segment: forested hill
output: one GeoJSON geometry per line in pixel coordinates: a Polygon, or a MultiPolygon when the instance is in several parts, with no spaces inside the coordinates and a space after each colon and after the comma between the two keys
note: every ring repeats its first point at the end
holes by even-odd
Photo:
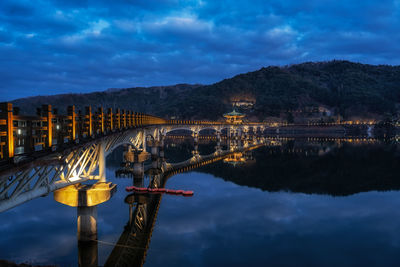
{"type": "Polygon", "coordinates": [[[84,110],[84,106],[92,106],[94,111],[98,107],[127,109],[139,112],[144,112],[150,114],[164,115],[163,111],[167,105],[172,102],[182,102],[183,98],[189,91],[200,87],[201,85],[178,84],[171,86],[142,87],[119,89],[110,89],[105,91],[83,94],[64,94],[49,96],[39,96],[19,99],[12,101],[16,106],[21,107],[21,112],[26,113],[31,113],[35,112],[37,107],[39,107],[43,104],[49,104],[58,108],[60,113],[65,113],[69,105],[75,105],[77,109],[84,110]]]}
{"type": "Polygon", "coordinates": [[[320,106],[332,111],[332,115],[340,115],[345,118],[350,116],[367,117],[382,117],[387,114],[394,115],[399,110],[400,96],[400,66],[374,65],[369,65],[344,61],[331,61],[327,62],[311,62],[281,67],[269,67],[230,78],[211,85],[180,85],[163,87],[135,88],[116,90],[87,94],[76,94],[30,98],[15,100],[14,103],[27,109],[35,107],[43,103],[48,103],[57,106],[64,106],[74,104],[81,108],[85,105],[128,108],[134,110],[164,116],[178,116],[182,118],[217,119],[224,113],[232,109],[232,99],[241,100],[250,100],[256,103],[250,108],[243,109],[251,118],[264,119],[269,116],[284,116],[289,113],[307,111],[320,106]]]}
{"type": "Polygon", "coordinates": [[[400,67],[367,65],[343,61],[330,61],[332,62],[306,63],[284,67],[273,67],[263,68],[257,71],[239,75],[212,85],[205,86],[189,95],[186,106],[192,107],[185,113],[189,116],[194,116],[199,112],[201,117],[209,115],[220,114],[228,109],[230,97],[244,98],[248,97],[256,100],[253,112],[260,118],[267,116],[277,116],[286,111],[304,109],[308,107],[323,105],[335,112],[345,117],[352,116],[370,117],[369,113],[376,114],[392,113],[396,112],[400,99],[400,67]],[[221,105],[222,101],[226,105],[221,105]]]}

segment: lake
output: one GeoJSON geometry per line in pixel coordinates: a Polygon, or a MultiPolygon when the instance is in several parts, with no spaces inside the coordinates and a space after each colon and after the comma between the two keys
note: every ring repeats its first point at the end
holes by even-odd
{"type": "MultiPolygon", "coordinates": [[[[161,266],[339,266],[400,266],[400,187],[399,146],[396,142],[364,138],[319,138],[271,138],[267,145],[209,160],[203,164],[194,164],[166,174],[156,172],[154,167],[147,171],[142,180],[130,177],[116,177],[116,171],[121,168],[123,148],[116,150],[107,159],[107,180],[117,185],[117,190],[111,199],[97,206],[97,239],[93,241],[77,242],[77,208],[67,206],[55,201],[52,194],[32,200],[10,210],[0,213],[0,259],[12,262],[40,265],[75,266],[80,265],[161,266]],[[165,187],[169,189],[193,190],[195,194],[191,197],[170,194],[126,192],[125,187],[135,185],[146,187],[156,178],[165,180],[165,187]]],[[[196,150],[191,138],[171,139],[166,140],[163,160],[175,166],[197,155],[209,155],[215,151],[216,143],[212,141],[201,141],[196,150]]],[[[226,150],[228,145],[223,143],[222,150],[226,150]]]]}

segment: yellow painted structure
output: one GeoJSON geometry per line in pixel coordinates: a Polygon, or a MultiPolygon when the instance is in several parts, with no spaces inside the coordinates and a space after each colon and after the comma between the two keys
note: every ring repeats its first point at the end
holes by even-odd
{"type": "Polygon", "coordinates": [[[88,207],[95,206],[104,202],[108,201],[116,191],[116,185],[109,182],[103,183],[97,183],[92,185],[88,185],[78,184],[68,186],[58,190],[54,191],[54,198],[57,202],[73,207],[88,207]]]}

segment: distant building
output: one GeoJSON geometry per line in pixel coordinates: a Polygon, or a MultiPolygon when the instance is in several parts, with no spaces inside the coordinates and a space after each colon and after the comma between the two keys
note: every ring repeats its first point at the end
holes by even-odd
{"type": "Polygon", "coordinates": [[[239,124],[243,123],[243,119],[245,116],[244,114],[240,113],[235,110],[232,111],[232,112],[224,114],[223,116],[225,117],[227,123],[238,124],[239,124]]]}
{"type": "Polygon", "coordinates": [[[255,102],[256,101],[248,100],[235,100],[231,102],[234,107],[238,107],[245,108],[245,109],[252,108],[254,106],[255,102]]]}

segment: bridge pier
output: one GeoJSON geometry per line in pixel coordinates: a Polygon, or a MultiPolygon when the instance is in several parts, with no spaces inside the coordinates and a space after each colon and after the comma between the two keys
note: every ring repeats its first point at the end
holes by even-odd
{"type": "Polygon", "coordinates": [[[81,184],[71,185],[58,190],[54,191],[54,199],[58,202],[73,207],[77,207],[77,231],[78,241],[86,241],[95,240],[97,237],[97,205],[108,201],[116,191],[116,185],[109,182],[107,183],[98,182],[98,183],[91,185],[83,185],[81,184]]]}
{"type": "Polygon", "coordinates": [[[152,147],[151,145],[151,157],[154,158],[158,158],[159,154],[159,147],[157,145],[153,145],[152,147]]]}
{"type": "Polygon", "coordinates": [[[97,239],[97,206],[78,206],[77,209],[77,224],[78,232],[77,230],[78,237],[78,241],[92,241],[97,239]]]}
{"type": "Polygon", "coordinates": [[[164,158],[165,157],[164,146],[160,146],[160,149],[159,154],[160,158],[164,158]]]}
{"type": "Polygon", "coordinates": [[[196,149],[192,151],[193,156],[198,157],[200,155],[198,150],[196,149]]]}
{"type": "Polygon", "coordinates": [[[196,131],[192,133],[192,138],[193,136],[194,143],[198,143],[199,132],[196,131]]]}
{"type": "Polygon", "coordinates": [[[194,149],[192,152],[193,156],[198,157],[199,155],[198,144],[196,143],[195,142],[194,149]]]}
{"type": "Polygon", "coordinates": [[[133,153],[135,154],[134,155],[133,168],[134,174],[140,174],[144,173],[144,162],[150,158],[150,154],[148,152],[144,151],[137,151],[133,153]]]}
{"type": "Polygon", "coordinates": [[[216,149],[215,154],[219,155],[222,151],[221,142],[217,142],[217,145],[215,147],[215,151],[216,149]]]}
{"type": "Polygon", "coordinates": [[[159,156],[159,158],[153,158],[151,164],[151,168],[154,169],[161,169],[162,164],[162,160],[159,156]]]}
{"type": "Polygon", "coordinates": [[[221,141],[221,131],[216,131],[217,141],[218,142],[220,143],[221,141]]]}
{"type": "Polygon", "coordinates": [[[165,135],[160,135],[159,151],[159,156],[160,158],[164,158],[165,154],[164,153],[164,143],[165,135]]]}
{"type": "Polygon", "coordinates": [[[160,154],[162,150],[162,157],[164,156],[164,152],[162,148],[163,148],[164,144],[164,141],[162,136],[161,135],[158,139],[160,140],[151,140],[150,139],[149,144],[151,148],[151,158],[157,158],[161,156],[160,154]]]}
{"type": "Polygon", "coordinates": [[[154,159],[161,157],[161,151],[162,153],[162,157],[164,156],[163,145],[164,144],[163,140],[159,141],[153,141],[151,144],[151,158],[154,159]]]}
{"type": "Polygon", "coordinates": [[[144,151],[136,151],[134,152],[133,153],[133,182],[134,186],[138,186],[141,187],[143,186],[144,172],[144,162],[150,158],[150,154],[148,152],[144,151]]]}
{"type": "Polygon", "coordinates": [[[143,187],[144,185],[144,172],[137,172],[133,174],[133,186],[139,187],[143,187]]]}
{"type": "Polygon", "coordinates": [[[80,184],[72,185],[66,187],[55,191],[54,194],[54,199],[58,202],[73,207],[77,207],[77,229],[78,251],[78,260],[79,266],[98,266],[98,256],[97,233],[97,205],[108,201],[116,191],[116,184],[99,182],[93,185],[84,185],[80,184]]]}

